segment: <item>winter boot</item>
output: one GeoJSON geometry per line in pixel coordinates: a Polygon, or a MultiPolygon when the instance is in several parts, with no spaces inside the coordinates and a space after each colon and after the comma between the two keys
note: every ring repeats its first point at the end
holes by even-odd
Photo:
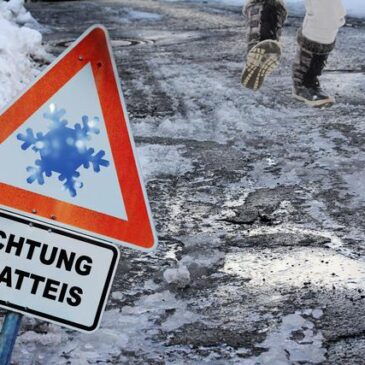
{"type": "Polygon", "coordinates": [[[268,75],[278,66],[281,55],[281,46],[279,42],[282,28],[287,16],[287,11],[285,6],[283,0],[249,0],[243,12],[246,16],[249,24],[248,43],[248,48],[246,65],[242,75],[241,82],[244,86],[250,89],[255,90],[259,89],[262,85],[265,77],[268,75]]]}
{"type": "Polygon", "coordinates": [[[320,76],[326,64],[330,52],[334,49],[335,43],[331,44],[321,44],[310,40],[303,36],[302,32],[299,31],[298,36],[299,50],[293,66],[293,80],[294,84],[293,89],[293,97],[311,106],[316,107],[328,106],[335,103],[335,99],[327,94],[321,89],[318,77],[320,76]]]}

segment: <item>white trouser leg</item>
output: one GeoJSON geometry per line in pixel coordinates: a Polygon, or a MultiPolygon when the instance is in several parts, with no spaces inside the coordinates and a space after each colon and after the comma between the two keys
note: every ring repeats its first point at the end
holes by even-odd
{"type": "Polygon", "coordinates": [[[306,15],[304,19],[303,28],[302,32],[305,37],[315,42],[323,44],[330,44],[335,41],[339,28],[345,24],[345,19],[346,13],[341,0],[305,0],[306,6],[306,15]]]}

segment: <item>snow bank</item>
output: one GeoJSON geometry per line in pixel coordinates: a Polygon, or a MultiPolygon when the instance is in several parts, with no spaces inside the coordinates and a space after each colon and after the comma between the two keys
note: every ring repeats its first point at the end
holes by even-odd
{"type": "Polygon", "coordinates": [[[8,2],[0,2],[0,109],[12,99],[30,83],[39,72],[37,68],[36,60],[48,59],[49,57],[42,46],[42,36],[37,30],[30,28],[37,25],[37,22],[33,19],[31,15],[24,7],[24,0],[11,0],[8,2]]]}
{"type": "MultiPolygon", "coordinates": [[[[364,0],[342,0],[343,4],[346,9],[349,16],[356,17],[365,17],[365,4],[364,0]]],[[[303,16],[305,11],[304,0],[287,0],[288,8],[289,8],[289,12],[290,14],[303,16]]]]}
{"type": "Polygon", "coordinates": [[[344,4],[346,8],[349,15],[356,17],[365,17],[365,4],[364,0],[344,0],[344,4]]]}

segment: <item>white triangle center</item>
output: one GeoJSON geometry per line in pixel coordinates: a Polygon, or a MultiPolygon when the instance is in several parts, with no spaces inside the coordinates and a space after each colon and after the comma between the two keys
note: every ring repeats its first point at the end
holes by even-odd
{"type": "Polygon", "coordinates": [[[89,63],[71,79],[8,138],[0,146],[1,164],[0,173],[0,182],[30,191],[65,202],[111,216],[127,220],[125,208],[103,116],[91,65],[89,63]],[[50,113],[64,108],[65,113],[61,119],[68,122],[65,127],[55,126],[55,122],[44,117],[44,113],[50,113]],[[31,130],[34,137],[29,139],[28,146],[24,151],[21,147],[24,142],[17,135],[27,136],[27,130],[31,130]],[[44,183],[40,184],[36,177],[30,184],[29,179],[36,172],[44,178],[44,183]],[[82,119],[86,115],[89,119],[89,128],[83,124],[82,119]],[[80,124],[82,131],[76,134],[75,124],[80,124]],[[61,151],[62,155],[52,154],[53,148],[57,151],[61,151]],[[74,197],[68,187],[74,188],[74,197]],[[105,155],[101,156],[100,151],[104,151],[105,155]],[[66,161],[71,161],[71,168],[66,161]],[[70,171],[74,173],[72,178],[70,171]],[[65,187],[67,180],[69,184],[65,187]]]}

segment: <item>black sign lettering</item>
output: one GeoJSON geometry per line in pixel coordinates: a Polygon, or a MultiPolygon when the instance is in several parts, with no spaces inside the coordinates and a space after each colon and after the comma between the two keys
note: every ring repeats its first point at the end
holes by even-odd
{"type": "Polygon", "coordinates": [[[21,290],[24,278],[28,278],[30,277],[30,273],[20,270],[16,269],[15,272],[16,275],[18,275],[17,283],[16,284],[15,289],[20,290],[21,290]]]}
{"type": "Polygon", "coordinates": [[[57,253],[58,249],[57,247],[52,247],[51,252],[49,255],[48,250],[49,246],[45,244],[42,247],[40,255],[40,262],[46,265],[52,265],[56,258],[57,253]],[[48,256],[47,258],[47,254],[48,252],[48,256]]]}
{"type": "Polygon", "coordinates": [[[44,282],[46,279],[43,277],[35,274],[31,274],[29,278],[33,280],[33,284],[31,292],[33,294],[37,294],[38,289],[39,285],[40,282],[44,282]]]}
{"type": "Polygon", "coordinates": [[[29,248],[28,253],[26,257],[27,259],[31,260],[33,256],[35,248],[38,247],[38,249],[41,245],[41,243],[30,239],[28,239],[24,242],[29,245],[29,248]]]}
{"type": "Polygon", "coordinates": [[[81,288],[77,287],[72,287],[70,290],[70,297],[67,298],[67,303],[71,306],[75,307],[81,304],[81,295],[83,294],[83,290],[81,288]]]}
{"type": "Polygon", "coordinates": [[[43,297],[52,300],[56,300],[57,298],[58,297],[54,294],[51,293],[57,293],[60,282],[55,280],[49,279],[46,282],[43,294],[43,297]]]}
{"type": "Polygon", "coordinates": [[[92,260],[90,257],[86,256],[80,256],[77,261],[75,266],[75,270],[79,275],[86,276],[90,274],[92,267],[91,265],[93,261],[92,260]]]}
{"type": "MultiPolygon", "coordinates": [[[[6,239],[7,237],[6,233],[2,231],[0,231],[0,236],[2,239],[6,239]]],[[[0,250],[3,249],[5,245],[2,243],[0,243],[0,250]]]]}
{"type": "Polygon", "coordinates": [[[59,254],[56,266],[57,268],[61,268],[63,266],[67,271],[71,271],[72,269],[75,258],[75,253],[73,252],[72,251],[69,255],[66,250],[62,249],[61,249],[59,253],[59,254]]]}
{"type": "Polygon", "coordinates": [[[6,253],[11,253],[12,248],[14,248],[16,249],[15,254],[16,256],[20,256],[23,246],[25,240],[23,237],[19,237],[19,239],[17,242],[15,239],[15,235],[13,234],[12,233],[9,237],[9,238],[6,249],[6,253]]]}
{"type": "Polygon", "coordinates": [[[12,287],[12,283],[11,268],[6,266],[0,274],[0,283],[4,282],[8,287],[12,287]]]}

